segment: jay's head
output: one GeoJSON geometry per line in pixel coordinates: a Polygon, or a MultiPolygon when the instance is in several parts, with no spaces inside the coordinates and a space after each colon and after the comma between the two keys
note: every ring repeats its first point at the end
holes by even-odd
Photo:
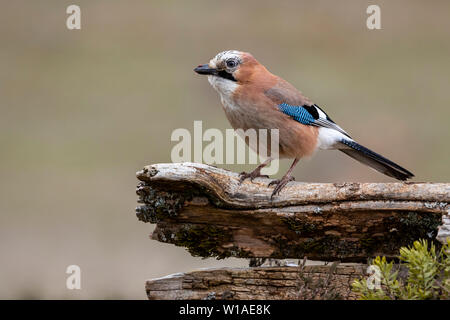
{"type": "Polygon", "coordinates": [[[234,50],[230,50],[219,53],[207,64],[200,65],[194,69],[195,72],[202,75],[208,75],[208,79],[210,83],[219,93],[226,94],[230,94],[240,85],[257,81],[258,75],[260,75],[260,71],[267,71],[250,53],[242,52],[234,50]]]}

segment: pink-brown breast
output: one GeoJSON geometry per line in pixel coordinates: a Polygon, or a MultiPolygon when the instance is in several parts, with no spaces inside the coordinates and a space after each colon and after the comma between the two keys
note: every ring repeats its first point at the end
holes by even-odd
{"type": "Polygon", "coordinates": [[[246,130],[251,128],[256,130],[261,129],[279,129],[279,146],[280,158],[301,158],[311,156],[316,150],[318,138],[318,127],[304,125],[292,119],[280,111],[277,105],[282,102],[290,102],[288,101],[281,101],[282,97],[279,98],[265,94],[270,88],[284,86],[293,99],[301,99],[308,100],[292,86],[280,78],[270,73],[260,64],[251,68],[239,70],[239,72],[248,72],[247,81],[240,82],[231,99],[234,105],[224,109],[225,113],[233,128],[246,130]]]}

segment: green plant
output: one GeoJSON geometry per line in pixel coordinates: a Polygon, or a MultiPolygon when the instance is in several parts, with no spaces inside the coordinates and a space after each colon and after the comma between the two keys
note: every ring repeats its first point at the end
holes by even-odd
{"type": "Polygon", "coordinates": [[[364,278],[356,280],[352,283],[352,291],[358,294],[362,300],[391,300],[404,299],[413,300],[436,299],[450,299],[450,239],[448,239],[446,244],[438,251],[433,243],[429,245],[426,240],[415,241],[411,247],[401,247],[399,257],[401,265],[394,265],[394,261],[388,262],[385,257],[377,257],[370,262],[378,274],[370,276],[372,281],[375,277],[379,277],[379,284],[378,288],[371,286],[373,283],[364,278]]]}

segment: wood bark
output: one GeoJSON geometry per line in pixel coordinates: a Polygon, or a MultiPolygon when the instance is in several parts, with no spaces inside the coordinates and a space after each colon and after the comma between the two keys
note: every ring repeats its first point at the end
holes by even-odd
{"type": "Polygon", "coordinates": [[[206,300],[210,299],[225,300],[307,300],[354,299],[358,297],[351,290],[351,283],[362,276],[366,268],[364,265],[344,265],[331,264],[322,266],[274,267],[242,268],[230,268],[210,269],[185,273],[179,273],[157,279],[147,280],[146,285],[147,296],[151,300],[206,300]]]}
{"type": "Polygon", "coordinates": [[[440,240],[445,239],[449,220],[442,217],[449,211],[450,193],[450,183],[310,183],[292,182],[277,196],[271,200],[272,187],[268,187],[269,179],[260,178],[240,184],[237,173],[202,164],[183,163],[149,165],[136,174],[140,182],[137,188],[140,204],[136,210],[138,218],[143,222],[157,223],[151,239],[186,247],[194,256],[224,258],[228,257],[285,259],[290,258],[303,259],[306,255],[308,259],[328,261],[366,262],[368,258],[379,255],[395,258],[400,247],[407,245],[420,238],[435,240],[439,229],[441,235],[440,240]]]}

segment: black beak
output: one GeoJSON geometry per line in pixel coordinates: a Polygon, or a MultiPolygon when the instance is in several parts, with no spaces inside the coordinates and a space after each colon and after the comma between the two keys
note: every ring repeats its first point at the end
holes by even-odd
{"type": "Polygon", "coordinates": [[[218,73],[217,69],[211,68],[210,68],[208,64],[202,64],[204,65],[200,65],[194,69],[195,72],[199,74],[206,75],[217,75],[218,73]]]}

